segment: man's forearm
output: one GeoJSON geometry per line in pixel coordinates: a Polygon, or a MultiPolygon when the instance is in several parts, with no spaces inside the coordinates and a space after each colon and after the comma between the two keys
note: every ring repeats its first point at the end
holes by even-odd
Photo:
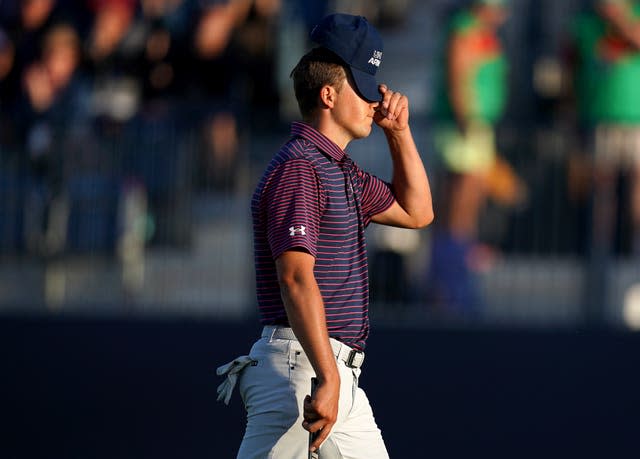
{"type": "Polygon", "coordinates": [[[335,357],[329,339],[323,300],[314,273],[315,258],[307,252],[292,250],[284,253],[276,259],[276,265],[282,298],[290,325],[316,373],[318,384],[314,394],[305,398],[303,408],[303,427],[311,432],[320,432],[313,445],[316,449],[330,432],[337,418],[340,388],[340,377],[335,357]]]}
{"type": "Polygon", "coordinates": [[[406,213],[416,220],[418,227],[430,222],[433,218],[432,197],[428,177],[424,165],[414,141],[409,126],[404,131],[385,132],[390,149],[393,166],[393,175],[392,182],[396,199],[406,213]]]}
{"type": "Polygon", "coordinates": [[[335,359],[329,340],[323,301],[319,289],[315,280],[304,280],[299,282],[283,283],[281,287],[282,296],[290,325],[316,372],[317,377],[326,381],[338,381],[339,377],[335,359]]]}

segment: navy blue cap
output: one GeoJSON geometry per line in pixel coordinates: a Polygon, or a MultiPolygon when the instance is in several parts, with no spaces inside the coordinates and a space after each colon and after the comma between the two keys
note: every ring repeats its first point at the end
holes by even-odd
{"type": "Polygon", "coordinates": [[[381,97],[375,75],[382,62],[383,41],[380,35],[376,29],[368,23],[364,17],[345,14],[332,14],[323,18],[312,30],[310,37],[314,42],[334,53],[344,61],[350,69],[359,95],[370,102],[379,101],[381,97]]]}

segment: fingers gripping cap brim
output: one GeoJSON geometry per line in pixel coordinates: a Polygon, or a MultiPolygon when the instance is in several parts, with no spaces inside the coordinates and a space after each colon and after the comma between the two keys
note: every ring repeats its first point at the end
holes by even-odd
{"type": "Polygon", "coordinates": [[[379,91],[379,86],[375,77],[369,73],[350,67],[350,70],[356,87],[355,89],[362,98],[370,102],[376,102],[381,100],[381,94],[379,91]]]}

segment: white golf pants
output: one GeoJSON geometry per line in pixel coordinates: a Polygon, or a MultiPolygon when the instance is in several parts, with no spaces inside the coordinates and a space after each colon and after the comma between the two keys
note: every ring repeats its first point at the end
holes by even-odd
{"type": "MultiPolygon", "coordinates": [[[[311,380],[315,373],[299,342],[294,339],[273,338],[273,327],[266,327],[262,338],[253,345],[249,355],[251,362],[239,373],[239,388],[247,413],[247,426],[238,454],[237,459],[306,459],[308,454],[309,433],[302,428],[304,396],[310,394],[311,380]]],[[[319,449],[319,459],[388,459],[388,454],[379,429],[376,425],[368,399],[363,390],[358,387],[359,368],[351,368],[339,358],[337,362],[341,380],[338,418],[328,438],[319,449]]],[[[334,350],[344,347],[338,341],[332,340],[334,350]]]]}

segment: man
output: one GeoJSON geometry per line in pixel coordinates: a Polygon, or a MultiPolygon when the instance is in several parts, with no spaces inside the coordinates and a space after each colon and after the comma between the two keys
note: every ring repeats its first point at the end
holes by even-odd
{"type": "Polygon", "coordinates": [[[475,0],[456,10],[448,23],[440,90],[436,107],[439,123],[436,139],[443,169],[443,200],[446,213],[439,221],[438,229],[434,232],[426,293],[430,302],[450,313],[473,316],[482,306],[481,296],[475,284],[474,264],[491,253],[478,240],[479,223],[488,198],[508,207],[521,200],[524,192],[522,183],[507,163],[499,157],[496,146],[495,130],[505,111],[508,93],[508,64],[499,30],[508,15],[506,0],[475,0]]]}
{"type": "Polygon", "coordinates": [[[617,230],[624,235],[624,230],[630,230],[631,234],[625,236],[631,240],[624,244],[635,254],[640,253],[640,87],[638,83],[640,76],[640,2],[633,0],[595,0],[592,10],[578,16],[575,25],[577,56],[576,83],[580,121],[589,134],[594,165],[595,181],[593,209],[593,243],[606,251],[613,251],[617,230]],[[620,173],[628,177],[628,213],[629,225],[625,228],[616,228],[617,188],[617,180],[620,173]]]}
{"type": "Polygon", "coordinates": [[[375,81],[375,74],[382,61],[382,41],[377,31],[362,17],[334,13],[323,19],[311,33],[312,40],[321,46],[304,55],[292,72],[296,97],[304,122],[292,123],[292,137],[273,158],[256,189],[252,202],[258,304],[264,331],[249,353],[218,369],[229,378],[219,387],[220,397],[228,401],[236,378],[240,374],[240,389],[247,411],[247,428],[237,457],[244,458],[304,458],[309,450],[319,450],[321,457],[388,458],[386,449],[366,396],[357,384],[369,330],[367,265],[364,230],[370,222],[409,228],[422,228],[433,220],[429,182],[409,126],[409,106],[407,97],[375,81]],[[374,122],[385,132],[393,164],[392,185],[360,169],[344,151],[351,141],[369,136],[374,122]],[[310,395],[310,378],[317,377],[317,389],[310,395]],[[318,435],[310,445],[305,430],[318,435]]]}
{"type": "Polygon", "coordinates": [[[573,59],[572,66],[578,119],[583,150],[571,155],[570,171],[587,171],[591,181],[576,180],[580,175],[570,175],[571,184],[586,184],[583,203],[588,211],[588,268],[585,286],[586,321],[599,324],[605,319],[605,305],[609,302],[611,279],[611,262],[619,255],[640,255],[640,84],[640,2],[636,0],[592,0],[575,18],[573,24],[573,59]]]}

